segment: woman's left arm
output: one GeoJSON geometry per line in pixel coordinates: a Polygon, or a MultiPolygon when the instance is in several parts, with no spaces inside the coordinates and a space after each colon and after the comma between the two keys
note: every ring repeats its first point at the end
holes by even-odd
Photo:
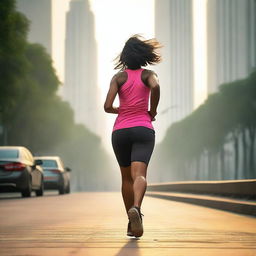
{"type": "Polygon", "coordinates": [[[104,105],[104,108],[105,112],[109,113],[118,114],[118,109],[117,107],[113,107],[113,103],[118,91],[118,86],[117,79],[116,75],[114,75],[111,81],[109,91],[108,91],[104,105]]]}

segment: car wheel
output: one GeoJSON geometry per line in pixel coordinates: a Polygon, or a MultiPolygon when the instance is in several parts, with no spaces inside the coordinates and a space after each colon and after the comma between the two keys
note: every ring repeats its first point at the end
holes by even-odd
{"type": "Polygon", "coordinates": [[[37,197],[38,196],[43,196],[44,190],[44,186],[43,175],[41,179],[41,184],[40,189],[35,191],[37,197]]]}
{"type": "Polygon", "coordinates": [[[28,187],[25,189],[21,191],[22,197],[31,197],[32,188],[31,181],[31,179],[28,184],[28,187]]]}
{"type": "Polygon", "coordinates": [[[68,183],[65,193],[68,193],[66,194],[70,193],[70,183],[68,183]]]}
{"type": "Polygon", "coordinates": [[[60,195],[65,193],[65,188],[63,183],[59,188],[59,193],[60,195]]]}

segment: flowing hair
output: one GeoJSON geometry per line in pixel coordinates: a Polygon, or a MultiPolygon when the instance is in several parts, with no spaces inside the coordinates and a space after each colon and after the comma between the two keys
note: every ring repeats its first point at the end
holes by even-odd
{"type": "Polygon", "coordinates": [[[143,66],[149,65],[153,65],[158,63],[162,60],[160,55],[156,50],[161,47],[162,47],[158,41],[154,38],[153,39],[145,40],[139,35],[136,34],[131,37],[127,40],[123,49],[121,53],[115,58],[116,64],[115,69],[118,69],[123,70],[127,68],[130,69],[138,69],[142,67],[143,66]]]}

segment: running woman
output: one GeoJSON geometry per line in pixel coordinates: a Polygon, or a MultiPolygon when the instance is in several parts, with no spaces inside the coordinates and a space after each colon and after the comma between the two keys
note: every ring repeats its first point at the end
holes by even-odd
{"type": "Polygon", "coordinates": [[[143,235],[142,215],[140,210],[142,202],[147,186],[146,178],[148,165],[154,148],[155,140],[155,132],[151,122],[155,120],[160,96],[160,89],[157,76],[153,71],[141,68],[149,64],[155,64],[159,63],[161,59],[160,55],[156,51],[160,46],[156,39],[145,40],[138,35],[133,35],[126,43],[121,53],[117,59],[117,64],[115,68],[121,70],[112,79],[110,83],[110,87],[105,101],[104,108],[107,113],[118,114],[113,128],[112,137],[112,146],[121,171],[122,181],[122,195],[129,221],[127,231],[127,236],[132,236],[139,237],[143,235]],[[120,105],[119,107],[113,107],[114,99],[118,93],[120,105]],[[150,98],[150,109],[149,106],[149,96],[150,98]]]}

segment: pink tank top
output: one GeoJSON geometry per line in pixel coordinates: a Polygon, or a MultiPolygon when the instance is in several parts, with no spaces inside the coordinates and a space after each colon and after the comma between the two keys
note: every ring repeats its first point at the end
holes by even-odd
{"type": "Polygon", "coordinates": [[[121,86],[118,92],[120,104],[119,109],[119,113],[114,124],[113,131],[120,129],[133,127],[138,126],[143,126],[152,129],[154,129],[151,122],[151,118],[148,112],[148,106],[150,90],[143,82],[141,79],[141,76],[143,69],[139,69],[135,70],[126,69],[125,71],[128,77],[126,82],[121,86]]]}

